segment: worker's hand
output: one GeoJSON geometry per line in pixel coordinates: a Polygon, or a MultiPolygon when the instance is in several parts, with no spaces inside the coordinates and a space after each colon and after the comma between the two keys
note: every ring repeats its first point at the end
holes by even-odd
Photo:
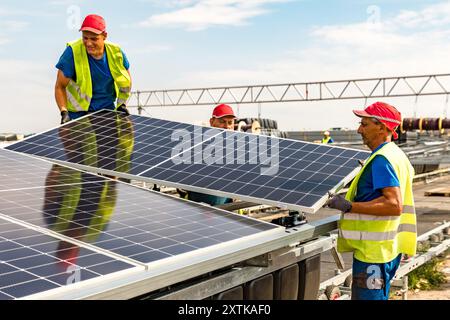
{"type": "Polygon", "coordinates": [[[352,203],[350,201],[346,200],[344,196],[337,194],[339,195],[334,195],[327,201],[326,205],[331,208],[340,210],[341,211],[345,213],[349,212],[350,211],[352,207],[352,203]]]}
{"type": "Polygon", "coordinates": [[[67,110],[63,110],[65,111],[61,111],[61,124],[63,124],[69,122],[71,120],[69,116],[69,114],[67,110]]]}
{"type": "Polygon", "coordinates": [[[128,110],[124,104],[120,105],[116,110],[117,112],[121,112],[125,114],[127,116],[131,115],[130,114],[128,110]]]}

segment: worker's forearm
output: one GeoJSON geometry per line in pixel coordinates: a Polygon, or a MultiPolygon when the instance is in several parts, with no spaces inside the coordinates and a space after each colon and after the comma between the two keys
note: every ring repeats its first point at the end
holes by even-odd
{"type": "Polygon", "coordinates": [[[355,213],[368,214],[380,216],[399,216],[402,211],[402,204],[395,201],[390,200],[383,196],[370,201],[366,202],[352,202],[352,207],[350,211],[351,213],[355,213]]]}
{"type": "Polygon", "coordinates": [[[55,86],[55,99],[58,107],[60,111],[67,111],[67,96],[65,88],[64,88],[60,86],[55,86]]]}

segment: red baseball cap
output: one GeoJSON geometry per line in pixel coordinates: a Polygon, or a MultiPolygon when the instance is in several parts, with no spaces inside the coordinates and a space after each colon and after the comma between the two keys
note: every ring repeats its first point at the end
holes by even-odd
{"type": "Polygon", "coordinates": [[[92,32],[96,34],[100,34],[106,31],[106,24],[104,18],[98,15],[92,14],[87,16],[86,16],[79,31],[88,31],[92,32]]]}
{"type": "Polygon", "coordinates": [[[359,117],[367,117],[374,118],[378,120],[384,124],[392,132],[394,140],[398,138],[398,134],[395,131],[397,127],[401,124],[401,113],[394,107],[386,103],[382,102],[376,102],[362,110],[353,110],[354,114],[359,117]]]}
{"type": "Polygon", "coordinates": [[[212,115],[213,118],[221,118],[225,116],[233,116],[235,119],[236,117],[232,108],[228,105],[224,104],[219,104],[221,105],[217,105],[214,109],[212,115]]]}

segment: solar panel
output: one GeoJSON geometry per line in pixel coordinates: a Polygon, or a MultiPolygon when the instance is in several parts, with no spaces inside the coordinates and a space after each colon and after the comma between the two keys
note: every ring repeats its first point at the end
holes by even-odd
{"type": "Polygon", "coordinates": [[[365,160],[370,154],[369,152],[304,142],[196,126],[175,122],[132,115],[126,118],[111,111],[101,111],[9,146],[8,149],[60,161],[82,169],[161,184],[209,194],[280,206],[311,213],[315,212],[325,203],[329,192],[333,192],[351,180],[356,174],[360,166],[358,160],[365,160]]]}
{"type": "Polygon", "coordinates": [[[40,280],[27,276],[33,284],[42,284],[41,291],[57,288],[59,283],[64,280],[64,275],[57,270],[58,263],[66,258],[58,256],[76,249],[72,264],[82,268],[82,279],[106,274],[112,275],[123,269],[139,266],[150,271],[157,265],[159,269],[165,264],[171,264],[176,259],[187,259],[194,254],[198,257],[225,247],[232,250],[233,246],[263,239],[269,235],[284,235],[284,228],[207,206],[155,192],[134,187],[124,183],[17,153],[0,149],[0,165],[2,169],[0,184],[0,268],[0,297],[5,298],[15,298],[34,293],[38,290],[37,286],[19,288],[21,293],[12,288],[22,284],[17,273],[19,269],[37,267],[43,265],[42,269],[33,270],[40,280]],[[48,273],[49,281],[45,280],[44,272],[48,273]],[[53,266],[49,260],[55,261],[53,266]],[[19,228],[10,225],[17,224],[19,228]]]}
{"type": "Polygon", "coordinates": [[[134,267],[134,265],[88,249],[28,228],[4,219],[0,216],[0,300],[4,300],[20,298],[40,292],[69,286],[73,284],[98,278],[134,267]]]}

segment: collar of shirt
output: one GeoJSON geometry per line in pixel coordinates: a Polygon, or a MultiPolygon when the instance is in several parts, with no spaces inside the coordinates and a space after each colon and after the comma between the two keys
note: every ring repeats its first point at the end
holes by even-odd
{"type": "Polygon", "coordinates": [[[383,147],[383,146],[387,144],[389,142],[385,142],[381,144],[375,149],[373,151],[371,154],[373,154],[383,147]]]}

